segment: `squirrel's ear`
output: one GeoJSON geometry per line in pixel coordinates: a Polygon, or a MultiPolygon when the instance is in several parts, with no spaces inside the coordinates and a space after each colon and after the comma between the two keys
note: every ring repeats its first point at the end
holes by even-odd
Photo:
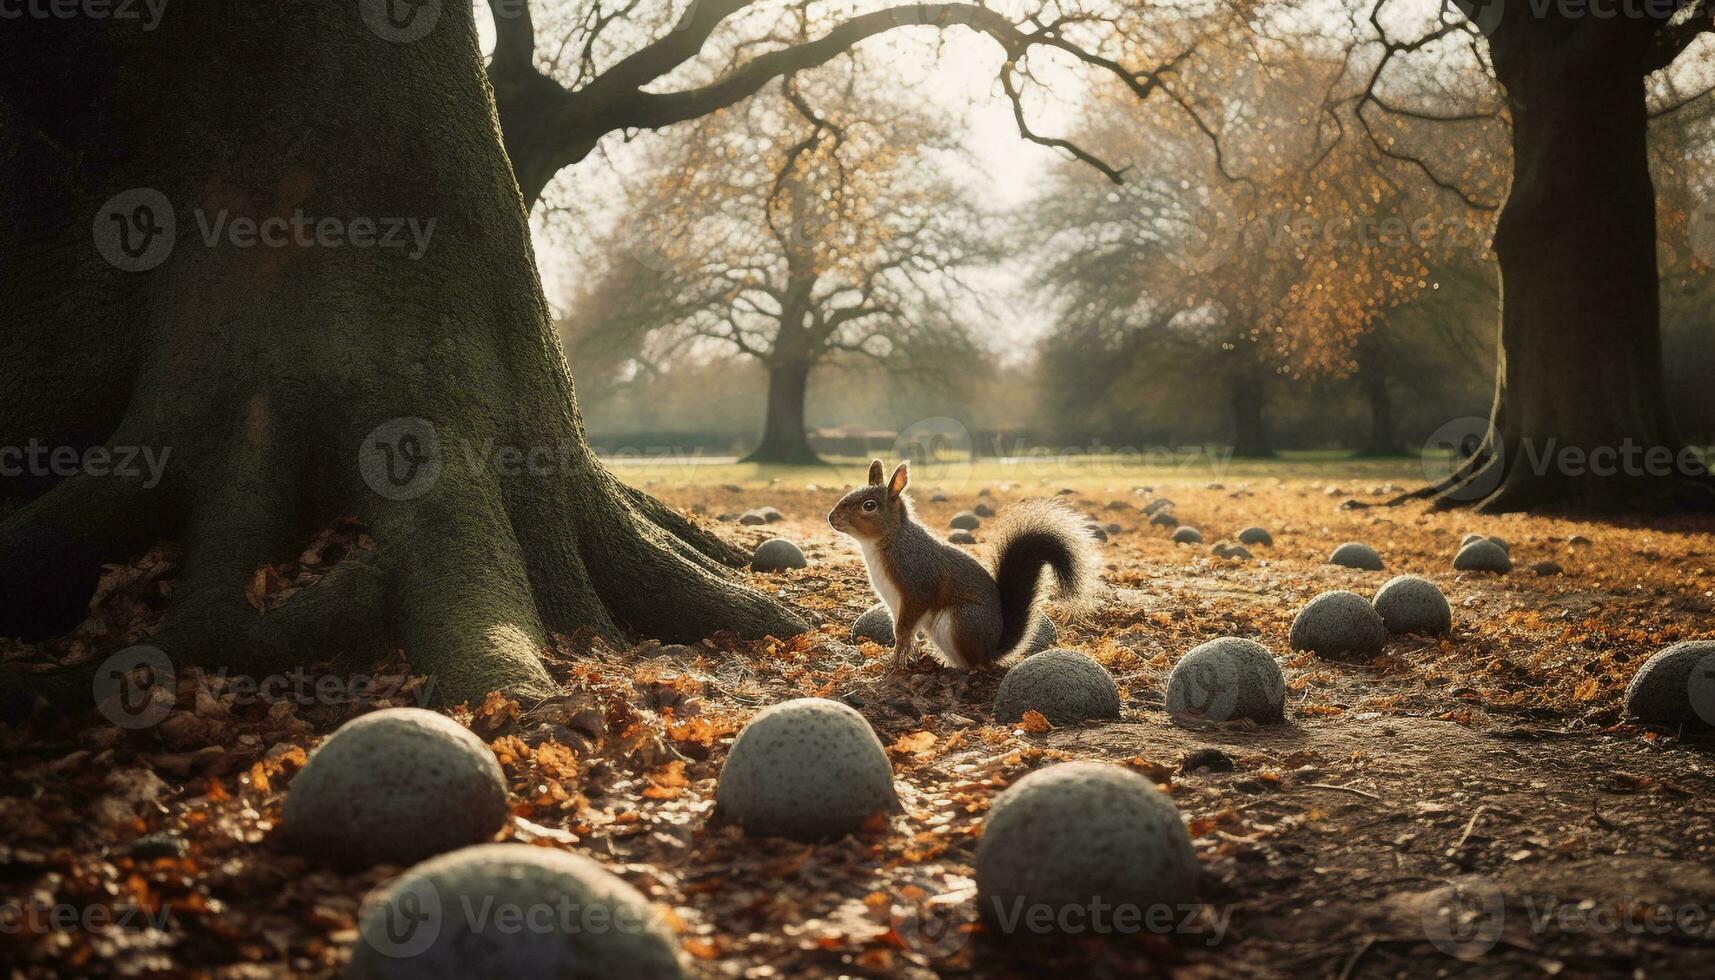
{"type": "Polygon", "coordinates": [[[888,485],[889,496],[896,498],[904,491],[908,483],[909,477],[908,462],[901,462],[894,471],[888,485]]]}
{"type": "Polygon", "coordinates": [[[883,482],[884,466],[882,460],[876,458],[870,465],[868,477],[868,483],[872,486],[880,486],[883,482]]]}

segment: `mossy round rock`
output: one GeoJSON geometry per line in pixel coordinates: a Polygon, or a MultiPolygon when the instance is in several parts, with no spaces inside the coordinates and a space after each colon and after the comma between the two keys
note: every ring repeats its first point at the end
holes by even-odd
{"type": "Polygon", "coordinates": [[[949,527],[956,530],[974,530],[980,527],[981,520],[973,511],[960,511],[949,521],[949,527]]]}
{"type": "Polygon", "coordinates": [[[488,841],[504,826],[508,813],[505,777],[492,751],[480,738],[444,715],[418,708],[388,708],[348,721],[320,744],[291,783],[284,802],[280,833],[287,848],[350,868],[382,863],[405,865],[460,847],[488,841]]]}
{"type": "Polygon", "coordinates": [[[1627,714],[1644,722],[1667,725],[1683,725],[1701,728],[1715,727],[1715,641],[1684,641],[1654,653],[1638,670],[1627,687],[1625,702],[1627,714]]]}
{"type": "Polygon", "coordinates": [[[586,856],[516,842],[470,846],[418,864],[367,897],[359,913],[359,935],[345,974],[348,980],[466,980],[473,977],[514,980],[561,977],[600,980],[675,980],[684,974],[674,938],[637,890],[586,856]]]}
{"type": "Polygon", "coordinates": [[[1193,527],[1187,526],[1182,526],[1177,528],[1171,536],[1172,542],[1183,544],[1199,544],[1203,542],[1203,537],[1200,531],[1193,527]]]}
{"type": "Polygon", "coordinates": [[[867,639],[884,646],[892,646],[894,642],[894,632],[890,613],[884,603],[876,603],[857,618],[853,623],[852,636],[854,642],[867,639]]]}
{"type": "Polygon", "coordinates": [[[1285,682],[1281,669],[1268,649],[1256,641],[1235,637],[1223,637],[1201,644],[1187,653],[1169,674],[1165,700],[1166,711],[1173,714],[1192,715],[1215,721],[1243,718],[1265,723],[1279,722],[1284,718],[1285,682]]]}
{"type": "Polygon", "coordinates": [[[1259,526],[1252,526],[1241,530],[1237,536],[1239,542],[1246,545],[1263,545],[1272,546],[1273,542],[1271,533],[1266,529],[1259,526]]]}
{"type": "MultiPolygon", "coordinates": [[[[1062,910],[1074,907],[1086,915],[1099,901],[1111,909],[1128,909],[1127,917],[1146,930],[1165,914],[1181,910],[1195,901],[1199,869],[1183,820],[1173,803],[1142,775],[1111,764],[1077,760],[1030,772],[993,800],[974,858],[980,912],[993,930],[1034,935],[1042,927],[1031,923],[1060,923],[1062,910]]],[[[1183,915],[1164,915],[1175,924],[1183,915]]]]}
{"type": "Polygon", "coordinates": [[[1384,566],[1381,558],[1374,548],[1359,542],[1346,542],[1337,547],[1330,556],[1329,562],[1336,565],[1363,570],[1380,571],[1384,566]]]}
{"type": "Polygon", "coordinates": [[[1037,711],[1055,725],[1069,725],[1092,719],[1117,718],[1120,713],[1120,701],[1116,683],[1106,669],[1085,653],[1067,649],[1050,649],[1027,657],[1011,667],[1003,677],[996,696],[995,719],[1003,723],[1021,722],[1026,711],[1037,711]]]}
{"type": "Polygon", "coordinates": [[[720,774],[717,789],[717,809],[753,835],[784,837],[802,841],[828,840],[856,831],[875,814],[898,810],[891,768],[879,739],[863,716],[846,704],[822,698],[805,698],[782,702],[757,713],[741,731],[720,774]]]}
{"type": "Polygon", "coordinates": [[[1433,583],[1416,575],[1400,575],[1383,584],[1372,603],[1389,633],[1416,633],[1440,636],[1449,633],[1453,624],[1450,606],[1442,591],[1433,583]]]}
{"type": "Polygon", "coordinates": [[[775,538],[763,542],[755,549],[750,565],[753,570],[761,572],[774,572],[807,567],[807,562],[801,550],[792,542],[782,538],[775,538]]]}
{"type": "Polygon", "coordinates": [[[1499,545],[1488,539],[1483,539],[1471,543],[1461,548],[1453,561],[1453,569],[1461,571],[1476,571],[1502,573],[1510,572],[1511,561],[1507,551],[1499,545]]]}
{"type": "Polygon", "coordinates": [[[1386,642],[1386,628],[1381,617],[1366,599],[1350,591],[1336,590],[1322,593],[1312,599],[1296,616],[1289,631],[1289,646],[1295,650],[1308,650],[1321,656],[1339,659],[1369,659],[1379,654],[1386,642]]]}

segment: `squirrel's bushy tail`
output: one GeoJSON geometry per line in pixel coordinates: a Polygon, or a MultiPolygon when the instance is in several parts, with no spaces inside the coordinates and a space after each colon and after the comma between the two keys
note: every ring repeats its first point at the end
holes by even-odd
{"type": "Polygon", "coordinates": [[[1029,630],[1045,567],[1053,570],[1058,598],[1076,602],[1088,598],[1096,582],[1098,564],[1095,540],[1087,531],[1084,520],[1071,509],[1053,500],[1026,500],[1010,506],[998,517],[992,534],[995,578],[1000,594],[1002,627],[998,654],[1004,656],[1016,648],[1029,630]]]}

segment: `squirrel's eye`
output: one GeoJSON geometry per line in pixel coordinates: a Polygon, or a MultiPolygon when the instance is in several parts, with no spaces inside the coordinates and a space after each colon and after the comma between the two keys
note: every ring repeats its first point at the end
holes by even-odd
{"type": "Polygon", "coordinates": [[[878,505],[875,500],[865,500],[861,508],[868,513],[877,510],[878,505]]]}

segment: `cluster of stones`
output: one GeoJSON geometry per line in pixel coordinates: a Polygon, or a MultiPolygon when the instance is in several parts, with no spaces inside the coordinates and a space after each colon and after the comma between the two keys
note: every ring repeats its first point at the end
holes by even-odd
{"type": "MultiPolygon", "coordinates": [[[[1173,512],[1174,503],[1166,498],[1157,498],[1143,508],[1143,513],[1149,517],[1151,525],[1171,529],[1170,540],[1177,544],[1202,545],[1206,539],[1201,530],[1193,526],[1183,525],[1173,512]]],[[[1237,536],[1237,543],[1230,541],[1218,541],[1210,547],[1209,553],[1216,558],[1244,561],[1254,556],[1247,545],[1273,545],[1272,535],[1264,528],[1253,526],[1243,529],[1237,536]]]]}
{"type": "Polygon", "coordinates": [[[377,864],[410,865],[407,871],[367,897],[359,914],[359,935],[345,975],[362,980],[425,977],[491,976],[503,977],[568,976],[667,980],[685,975],[675,939],[636,890],[589,858],[523,844],[491,842],[507,822],[507,787],[494,753],[474,734],[441,714],[416,708],[389,708],[351,720],[323,741],[293,780],[282,811],[280,839],[287,848],[354,870],[377,864]],[[477,907],[554,911],[569,906],[584,918],[549,928],[509,929],[501,917],[468,915],[477,907]]]}
{"type": "Polygon", "coordinates": [[[1451,609],[1443,593],[1433,583],[1418,576],[1400,574],[1383,585],[1372,602],[1349,590],[1332,590],[1317,595],[1296,615],[1289,632],[1289,644],[1293,650],[1306,650],[1328,658],[1368,660],[1380,654],[1390,633],[1420,633],[1442,636],[1451,631],[1451,609]]]}

